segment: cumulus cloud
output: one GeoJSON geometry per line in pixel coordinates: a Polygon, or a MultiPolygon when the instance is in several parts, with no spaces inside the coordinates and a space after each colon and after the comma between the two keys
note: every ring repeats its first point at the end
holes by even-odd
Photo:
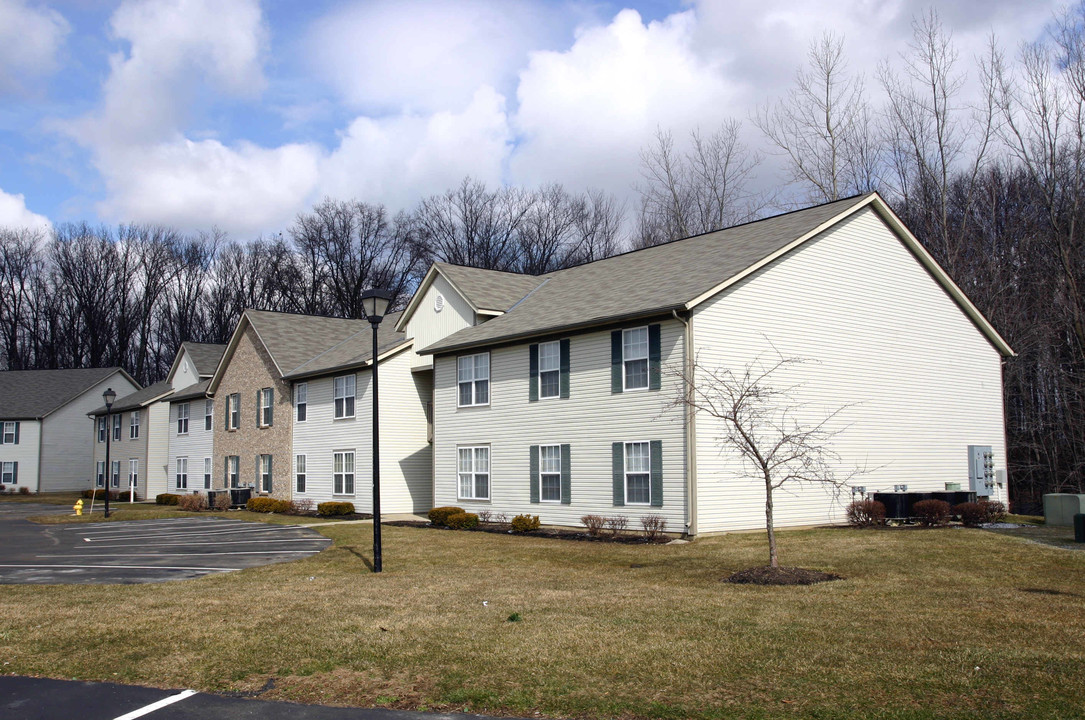
{"type": "Polygon", "coordinates": [[[529,51],[554,44],[563,27],[562,14],[530,0],[463,0],[454,4],[437,0],[379,0],[345,5],[316,22],[310,32],[307,48],[317,73],[349,103],[371,114],[410,112],[432,112],[465,106],[481,86],[489,86],[503,92],[514,87],[514,80],[529,51]]]}
{"type": "Polygon", "coordinates": [[[33,212],[27,208],[24,195],[20,194],[9,194],[0,189],[0,228],[36,228],[49,229],[51,224],[48,218],[33,212]]]}
{"type": "Polygon", "coordinates": [[[70,29],[68,23],[58,12],[43,6],[31,7],[23,0],[0,0],[0,95],[30,90],[34,81],[53,72],[57,65],[57,53],[70,29]]]}

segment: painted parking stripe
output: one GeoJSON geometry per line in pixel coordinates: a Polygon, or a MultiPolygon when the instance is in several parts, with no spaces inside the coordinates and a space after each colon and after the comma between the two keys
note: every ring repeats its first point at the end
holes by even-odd
{"type": "Polygon", "coordinates": [[[146,706],[117,717],[113,720],[134,720],[148,714],[167,706],[185,699],[197,693],[192,690],[186,690],[182,692],[168,697],[146,706]]]}
{"type": "MultiPolygon", "coordinates": [[[[187,531],[171,533],[157,533],[141,535],[125,535],[113,537],[106,537],[98,536],[94,538],[88,537],[82,538],[86,542],[102,542],[110,540],[154,539],[173,538],[190,536],[195,537],[201,537],[228,534],[240,534],[277,532],[277,530],[269,530],[262,528],[254,528],[250,529],[235,529],[200,531],[187,531]]],[[[288,529],[302,529],[298,526],[279,526],[288,529]]]]}
{"type": "Polygon", "coordinates": [[[140,520],[106,523],[86,523],[66,526],[57,529],[68,531],[91,531],[112,532],[134,527],[146,528],[153,527],[159,527],[203,525],[215,524],[215,526],[234,525],[248,525],[252,522],[236,520],[189,518],[179,519],[147,520],[140,520]]]}
{"type": "Polygon", "coordinates": [[[236,523],[196,523],[180,525],[159,525],[151,526],[135,525],[119,528],[84,528],[81,534],[98,536],[107,535],[125,535],[150,532],[191,532],[199,530],[217,530],[236,529],[253,526],[253,523],[238,522],[236,523]]]}
{"type": "MultiPolygon", "coordinates": [[[[329,538],[317,537],[315,538],[292,538],[270,539],[216,540],[202,542],[194,540],[182,540],[174,542],[157,542],[153,544],[157,547],[175,545],[192,546],[212,546],[216,547],[224,545],[235,544],[280,543],[312,543],[316,542],[329,544],[333,541],[329,538]]],[[[121,544],[111,545],[95,544],[94,549],[117,548],[130,548],[132,544],[121,544]]]]}
{"type": "MultiPolygon", "coordinates": [[[[242,555],[272,555],[295,554],[318,554],[319,550],[284,550],[278,551],[238,551],[216,552],[177,552],[155,553],[144,553],[140,554],[126,553],[120,559],[134,557],[163,557],[186,556],[209,556],[242,555]]],[[[92,554],[78,554],[74,555],[70,554],[50,554],[36,555],[37,558],[67,558],[118,557],[118,553],[92,554]]]]}
{"type": "Polygon", "coordinates": [[[31,569],[54,568],[97,569],[109,569],[113,570],[120,569],[161,570],[195,571],[216,572],[229,572],[237,568],[223,568],[176,566],[156,566],[124,565],[52,564],[0,564],[0,568],[16,568],[31,569]]]}

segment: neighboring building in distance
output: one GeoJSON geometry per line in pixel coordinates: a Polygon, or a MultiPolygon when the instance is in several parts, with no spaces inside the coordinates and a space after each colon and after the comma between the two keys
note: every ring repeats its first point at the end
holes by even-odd
{"type": "Polygon", "coordinates": [[[214,421],[215,401],[208,395],[208,387],[227,345],[184,342],[178,351],[166,381],[175,390],[168,398],[168,416],[165,432],[169,442],[168,456],[162,481],[152,487],[152,495],[167,492],[183,493],[210,489],[215,468],[213,459],[214,421]]]}
{"type": "Polygon", "coordinates": [[[93,462],[95,487],[119,491],[135,490],[139,499],[146,498],[156,485],[161,485],[169,445],[165,425],[169,404],[161,401],[173,392],[169,383],[163,381],[123,396],[119,393],[108,413],[104,405],[95,408],[91,415],[94,421],[94,445],[93,462]],[[107,467],[107,444],[109,457],[107,467]]]}
{"type": "Polygon", "coordinates": [[[121,396],[139,389],[139,385],[122,369],[114,368],[8,371],[0,372],[0,481],[8,490],[25,487],[34,493],[90,489],[92,481],[93,438],[88,431],[88,414],[102,403],[102,394],[109,386],[121,396]]]}

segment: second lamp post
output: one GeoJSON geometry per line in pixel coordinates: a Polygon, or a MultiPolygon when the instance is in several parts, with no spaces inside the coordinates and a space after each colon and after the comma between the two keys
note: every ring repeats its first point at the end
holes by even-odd
{"type": "Polygon", "coordinates": [[[370,322],[372,329],[372,353],[371,362],[372,384],[372,489],[373,535],[373,571],[378,573],[382,571],[380,492],[379,431],[378,369],[378,328],[391,301],[391,295],[383,290],[371,289],[362,293],[361,299],[366,318],[370,322]]]}

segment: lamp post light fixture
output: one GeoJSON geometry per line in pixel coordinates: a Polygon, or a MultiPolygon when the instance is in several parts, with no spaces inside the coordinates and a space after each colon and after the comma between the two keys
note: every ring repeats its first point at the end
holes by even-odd
{"type": "Polygon", "coordinates": [[[109,489],[111,469],[110,458],[112,429],[111,424],[111,409],[116,397],[116,392],[108,387],[103,393],[103,397],[107,411],[105,420],[106,432],[106,451],[105,470],[103,479],[104,501],[104,518],[110,517],[109,502],[109,489]]]}
{"type": "Polygon", "coordinates": [[[371,362],[372,384],[372,491],[373,533],[373,572],[382,573],[380,491],[379,430],[378,371],[378,328],[393,296],[384,290],[371,289],[362,293],[361,298],[363,310],[372,328],[372,353],[371,362]]]}

